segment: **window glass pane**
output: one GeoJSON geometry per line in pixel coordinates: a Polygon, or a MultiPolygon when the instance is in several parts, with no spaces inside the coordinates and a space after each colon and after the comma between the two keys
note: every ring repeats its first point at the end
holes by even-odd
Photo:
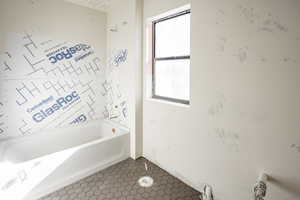
{"type": "Polygon", "coordinates": [[[155,43],[156,49],[156,58],[163,57],[177,56],[190,55],[190,14],[186,14],[180,16],[163,21],[156,23],[156,27],[155,28],[156,32],[155,39],[156,45],[155,43]]]}
{"type": "Polygon", "coordinates": [[[183,59],[181,60],[170,60],[156,61],[155,72],[155,95],[177,99],[185,100],[189,100],[190,92],[189,88],[190,82],[189,78],[190,76],[190,60],[188,59],[183,59]]]}

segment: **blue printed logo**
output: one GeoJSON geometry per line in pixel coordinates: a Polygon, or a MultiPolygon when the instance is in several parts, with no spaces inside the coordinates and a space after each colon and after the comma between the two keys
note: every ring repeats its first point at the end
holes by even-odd
{"type": "Polygon", "coordinates": [[[57,111],[61,109],[65,109],[66,108],[74,102],[80,99],[76,91],[74,91],[68,95],[67,96],[58,98],[53,105],[46,109],[43,109],[33,115],[32,118],[34,121],[38,123],[41,122],[51,115],[57,111]]]}
{"type": "Polygon", "coordinates": [[[85,122],[87,119],[87,117],[83,114],[82,114],[79,116],[70,123],[71,124],[77,124],[81,122],[85,122]]]}
{"type": "Polygon", "coordinates": [[[64,59],[68,59],[72,58],[74,54],[81,51],[85,51],[91,48],[89,45],[83,44],[78,44],[74,46],[69,48],[65,47],[63,47],[51,53],[47,54],[47,56],[49,60],[52,64],[54,64],[64,59]]]}

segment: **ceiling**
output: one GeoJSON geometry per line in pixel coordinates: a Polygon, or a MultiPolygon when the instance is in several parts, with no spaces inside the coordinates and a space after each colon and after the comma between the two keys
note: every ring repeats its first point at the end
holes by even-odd
{"type": "Polygon", "coordinates": [[[83,6],[94,9],[102,11],[107,12],[108,8],[109,8],[110,0],[65,0],[65,1],[73,3],[78,5],[83,6]]]}

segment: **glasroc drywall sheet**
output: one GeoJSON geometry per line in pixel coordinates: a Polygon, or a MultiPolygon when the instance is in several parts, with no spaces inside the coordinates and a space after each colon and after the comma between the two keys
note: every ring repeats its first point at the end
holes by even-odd
{"type": "Polygon", "coordinates": [[[7,34],[5,49],[1,49],[0,66],[0,92],[0,139],[4,139],[24,135],[30,134],[51,128],[57,128],[80,123],[86,122],[97,119],[109,119],[121,124],[127,126],[127,104],[125,96],[122,94],[118,81],[111,78],[113,73],[126,61],[127,55],[127,49],[122,49],[114,50],[109,57],[109,59],[98,57],[91,44],[78,41],[73,42],[67,41],[59,41],[53,40],[49,37],[33,32],[25,32],[23,33],[11,33],[7,34]]]}

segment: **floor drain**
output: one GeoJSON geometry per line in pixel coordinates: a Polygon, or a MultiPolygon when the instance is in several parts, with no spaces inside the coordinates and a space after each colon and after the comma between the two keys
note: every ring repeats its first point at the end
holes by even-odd
{"type": "Polygon", "coordinates": [[[151,187],[152,186],[154,181],[151,177],[147,176],[145,176],[141,177],[138,181],[139,185],[142,187],[151,187]]]}

